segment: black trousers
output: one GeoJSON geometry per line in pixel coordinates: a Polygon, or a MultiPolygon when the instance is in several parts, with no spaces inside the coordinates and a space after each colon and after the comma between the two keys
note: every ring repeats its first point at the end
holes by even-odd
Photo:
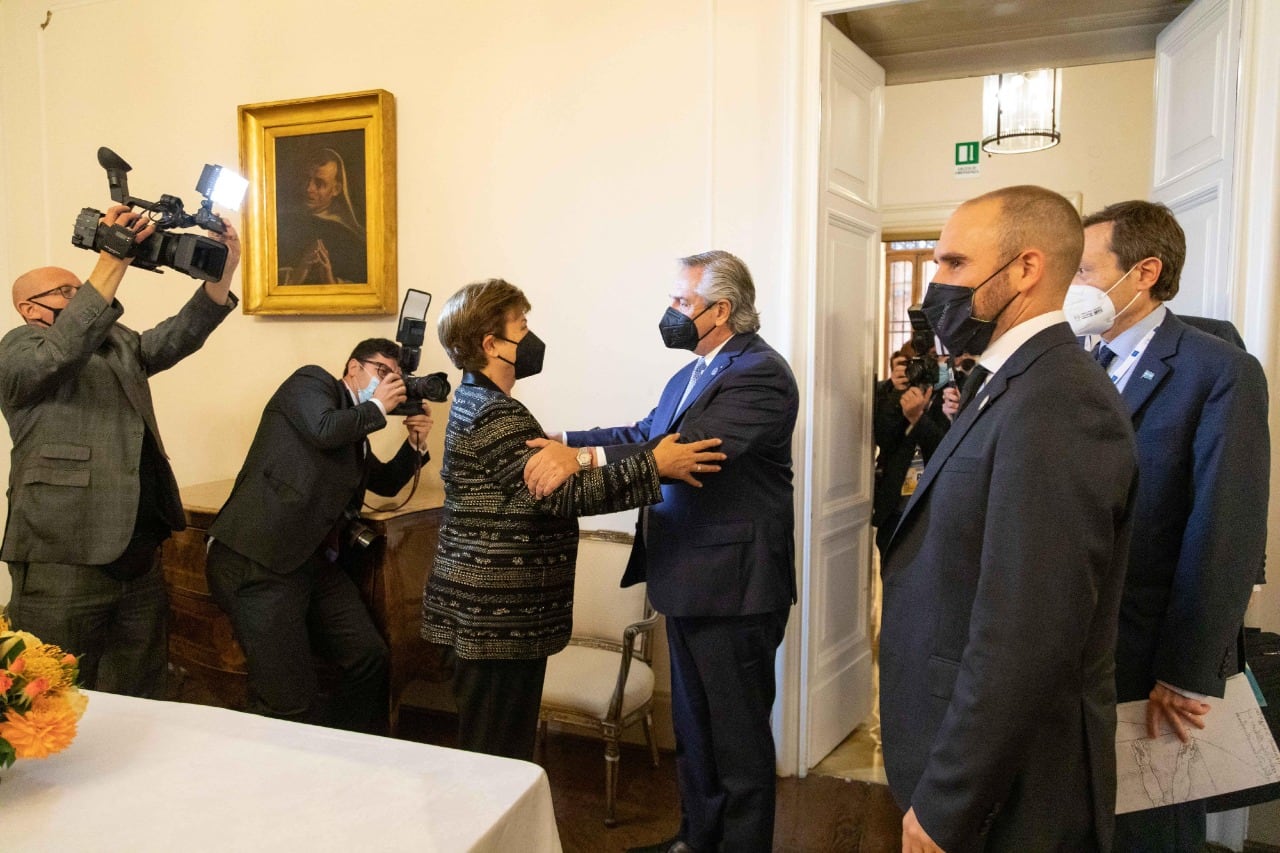
{"type": "Polygon", "coordinates": [[[230,618],[247,660],[250,711],[264,715],[375,734],[383,729],[387,707],[388,651],[350,578],[318,549],[303,565],[288,573],[277,573],[214,540],[207,557],[206,572],[213,597],[230,618]],[[338,685],[324,703],[319,701],[319,688],[313,653],[335,664],[340,674],[338,685]]]}
{"type": "Polygon", "coordinates": [[[679,837],[699,852],[721,850],[748,853],[772,850],[776,789],[776,759],[769,717],[775,697],[775,655],[785,631],[789,610],[733,617],[666,617],[671,662],[673,715],[677,752],[677,771],[682,813],[679,837]]]}
{"type": "Polygon", "coordinates": [[[539,710],[546,668],[546,657],[526,660],[467,660],[449,652],[454,668],[452,688],[459,715],[459,749],[529,761],[533,760],[539,710]]]}
{"type": "Polygon", "coordinates": [[[1199,800],[1185,803],[1117,815],[1113,848],[1116,853],[1201,853],[1205,846],[1207,831],[1206,800],[1199,800]]]}

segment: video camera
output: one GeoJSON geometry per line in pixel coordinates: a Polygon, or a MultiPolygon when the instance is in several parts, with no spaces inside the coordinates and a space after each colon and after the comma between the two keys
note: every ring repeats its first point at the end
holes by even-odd
{"type": "Polygon", "coordinates": [[[224,229],[222,221],[212,210],[213,200],[232,209],[238,209],[248,182],[220,166],[206,164],[195,189],[204,197],[199,209],[193,214],[185,213],[181,199],[167,194],[152,202],[129,196],[126,176],[132,167],[108,147],[99,147],[98,162],[106,170],[112,199],[118,203],[145,209],[156,226],[156,232],[142,242],[134,242],[135,232],[123,225],[108,226],[102,222],[103,213],[93,208],[84,207],[76,220],[72,240],[72,245],[94,251],[105,251],[117,257],[132,257],[134,267],[159,272],[161,266],[169,267],[197,279],[216,282],[222,277],[228,252],[227,247],[219,241],[197,234],[168,232],[172,229],[194,226],[221,233],[224,229]]]}
{"type": "Polygon", "coordinates": [[[445,402],[451,391],[451,386],[444,371],[421,376],[410,375],[419,365],[426,324],[425,317],[431,301],[431,295],[421,290],[409,289],[402,304],[396,339],[401,348],[400,363],[407,399],[391,411],[390,415],[409,416],[422,413],[421,403],[424,399],[431,402],[445,402]]]}
{"type": "Polygon", "coordinates": [[[935,335],[919,304],[909,307],[908,314],[912,331],[911,344],[916,356],[907,360],[905,367],[908,384],[924,388],[936,386],[940,379],[940,371],[936,356],[933,354],[935,335]]]}

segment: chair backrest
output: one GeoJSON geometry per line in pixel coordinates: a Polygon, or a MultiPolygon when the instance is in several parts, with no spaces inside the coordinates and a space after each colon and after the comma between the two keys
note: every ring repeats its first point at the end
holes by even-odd
{"type": "MultiPolygon", "coordinates": [[[[573,623],[572,634],[575,640],[604,641],[620,647],[625,627],[650,615],[652,611],[648,604],[645,584],[640,584],[623,589],[619,586],[632,546],[632,535],[611,531],[581,531],[579,537],[578,555],[576,566],[573,623]]],[[[646,649],[642,639],[640,654],[647,660],[646,649]]]]}

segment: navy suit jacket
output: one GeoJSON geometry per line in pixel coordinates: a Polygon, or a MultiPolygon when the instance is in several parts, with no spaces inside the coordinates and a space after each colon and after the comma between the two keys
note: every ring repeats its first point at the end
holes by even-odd
{"type": "Polygon", "coordinates": [[[340,523],[359,514],[366,487],[381,495],[395,495],[414,474],[416,451],[405,441],[392,461],[383,463],[369,449],[366,437],[388,423],[376,404],[371,401],[356,405],[342,382],[317,365],[302,366],[281,385],[266,406],[252,444],[232,492],[210,528],[210,535],[236,552],[281,574],[298,569],[340,523]]]}
{"type": "Polygon", "coordinates": [[[1122,607],[1117,652],[1117,687],[1120,702],[1146,698],[1157,679],[1192,692],[1222,696],[1225,678],[1239,671],[1235,642],[1253,584],[1260,580],[1265,553],[1269,473],[1268,397],[1265,376],[1258,361],[1238,347],[1188,325],[1169,312],[1133,370],[1122,394],[1136,431],[1140,461],[1140,478],[1133,539],[1122,607]]]}
{"type": "Polygon", "coordinates": [[[681,405],[694,362],[672,376],[651,414],[633,426],[566,433],[569,446],[604,446],[609,460],[655,446],[663,436],[677,431],[684,442],[716,437],[724,441],[718,449],[727,455],[720,472],[701,477],[702,489],[678,481],[663,483],[663,500],[643,513],[622,585],[648,581],[648,594],[658,612],[677,617],[732,616],[787,610],[795,600],[794,525],[791,444],[798,408],[798,389],[787,361],[755,333],[737,335],[728,340],[681,405]]]}
{"type": "Polygon", "coordinates": [[[1126,559],[1136,464],[1132,427],[1104,373],[1061,322],[1039,332],[1017,349],[959,415],[935,452],[885,553],[881,653],[881,714],[886,772],[900,808],[912,808],[933,840],[946,850],[1109,850],[1115,802],[1115,634],[1126,559]]]}

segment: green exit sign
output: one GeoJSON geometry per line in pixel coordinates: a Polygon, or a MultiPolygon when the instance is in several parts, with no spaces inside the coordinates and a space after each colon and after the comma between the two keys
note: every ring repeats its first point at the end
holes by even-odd
{"type": "Polygon", "coordinates": [[[979,163],[979,141],[970,141],[968,142],[960,142],[955,144],[955,158],[954,162],[955,166],[974,165],[979,163]]]}

